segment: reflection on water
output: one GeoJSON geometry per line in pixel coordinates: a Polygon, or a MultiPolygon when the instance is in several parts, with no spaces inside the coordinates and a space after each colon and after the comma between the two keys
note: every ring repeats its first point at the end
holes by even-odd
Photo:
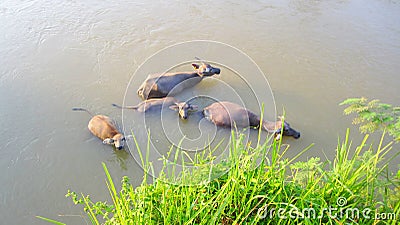
{"type": "MultiPolygon", "coordinates": [[[[359,139],[349,117],[344,117],[338,103],[348,97],[363,96],[398,105],[400,101],[398,76],[400,56],[400,5],[389,1],[276,1],[270,2],[258,1],[242,4],[229,0],[209,2],[123,1],[114,2],[74,1],[19,1],[3,0],[0,4],[0,57],[2,64],[0,71],[0,135],[3,140],[0,144],[0,167],[3,172],[0,188],[0,214],[4,224],[42,224],[33,216],[40,215],[52,218],[56,215],[80,215],[80,210],[63,197],[68,189],[89,193],[97,199],[108,199],[101,162],[106,162],[116,182],[124,175],[130,175],[134,184],[140,184],[143,172],[129,152],[116,152],[91,135],[86,126],[90,118],[86,115],[70,111],[73,106],[82,106],[96,113],[109,115],[122,125],[123,117],[121,111],[111,107],[110,103],[122,103],[126,88],[133,74],[146,59],[159,50],[176,43],[193,40],[213,40],[229,44],[248,54],[265,74],[274,94],[278,115],[285,110],[286,117],[292,126],[302,132],[300,140],[284,139],[291,146],[287,156],[291,157],[311,143],[316,144],[303,158],[313,157],[332,158],[338,136],[342,137],[346,128],[350,126],[356,143],[359,139]]],[[[226,82],[244,97],[246,106],[254,111],[260,112],[242,81],[231,69],[247,67],[230,55],[197,48],[190,52],[173,52],[168,56],[172,61],[184,57],[205,57],[214,62],[227,61],[220,78],[206,79],[196,87],[180,96],[183,100],[195,94],[216,95],[220,98],[229,99],[231,95],[218,90],[221,81],[226,82]]],[[[214,133],[212,124],[203,123],[197,124],[190,120],[179,123],[182,133],[193,130],[193,138],[203,129],[214,133]]],[[[258,91],[266,87],[252,71],[240,72],[258,91]]],[[[141,68],[148,73],[160,72],[174,65],[165,61],[150,68],[141,68]]],[[[59,220],[72,224],[85,224],[80,216],[63,216],[59,220]]],[[[262,100],[266,105],[265,117],[275,119],[274,108],[267,100],[262,100]]],[[[126,103],[136,104],[138,100],[135,91],[127,93],[126,103]]],[[[151,124],[152,135],[158,135],[157,124],[151,124]]],[[[217,135],[226,136],[230,131],[216,129],[217,135]]],[[[269,94],[255,97],[269,99],[269,94]]],[[[139,137],[141,141],[146,140],[144,135],[139,137]]],[[[147,129],[135,125],[135,129],[147,129]]]]}

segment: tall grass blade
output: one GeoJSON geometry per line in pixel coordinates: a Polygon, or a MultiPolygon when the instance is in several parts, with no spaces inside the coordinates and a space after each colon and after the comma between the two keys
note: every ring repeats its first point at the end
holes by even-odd
{"type": "Polygon", "coordinates": [[[58,225],[67,225],[64,223],[62,223],[51,219],[39,216],[36,216],[36,218],[38,218],[48,222],[51,223],[58,225]]]}

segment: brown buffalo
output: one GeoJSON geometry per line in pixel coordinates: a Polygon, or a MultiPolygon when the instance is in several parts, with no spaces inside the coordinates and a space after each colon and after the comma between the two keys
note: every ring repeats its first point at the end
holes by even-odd
{"type": "Polygon", "coordinates": [[[100,115],[94,115],[87,110],[82,108],[74,108],[71,110],[78,111],[84,111],[88,113],[92,116],[92,117],[88,124],[88,128],[91,132],[94,135],[102,140],[104,144],[114,145],[116,149],[121,150],[124,146],[125,142],[125,138],[124,135],[119,132],[114,123],[108,116],[100,115]]]}
{"type": "Polygon", "coordinates": [[[281,134],[288,136],[292,136],[296,139],[300,137],[300,133],[293,129],[285,120],[285,123],[282,119],[274,122],[270,121],[264,120],[260,124],[260,117],[254,113],[247,109],[237,104],[231,102],[224,101],[220,102],[216,102],[210,105],[203,109],[203,113],[204,117],[218,126],[231,127],[231,126],[242,127],[257,127],[261,124],[261,128],[266,131],[277,135],[277,139],[279,139],[281,134]]]}

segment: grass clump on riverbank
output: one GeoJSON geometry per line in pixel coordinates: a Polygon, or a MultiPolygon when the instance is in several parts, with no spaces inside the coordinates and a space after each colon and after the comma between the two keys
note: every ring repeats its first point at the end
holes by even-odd
{"type": "MultiPolygon", "coordinates": [[[[113,202],[92,202],[88,196],[69,191],[67,195],[77,204],[83,204],[91,222],[95,224],[299,224],[345,224],[349,223],[360,224],[397,224],[400,215],[399,188],[399,175],[390,175],[386,173],[389,160],[383,161],[391,149],[391,143],[384,145],[383,138],[377,146],[366,145],[368,134],[358,146],[353,147],[349,139],[349,130],[344,139],[337,146],[335,160],[323,162],[318,158],[312,158],[304,162],[297,162],[282,157],[287,149],[278,142],[251,147],[245,143],[243,135],[232,135],[228,160],[214,164],[212,155],[207,155],[195,160],[196,169],[192,170],[186,165],[173,183],[163,171],[152,183],[147,183],[147,173],[151,171],[151,164],[143,160],[145,174],[142,184],[136,188],[131,185],[128,177],[123,177],[120,191],[115,185],[105,165],[103,164],[107,179],[107,183],[113,202]]],[[[177,149],[174,154],[179,157],[182,152],[177,149]]]]}

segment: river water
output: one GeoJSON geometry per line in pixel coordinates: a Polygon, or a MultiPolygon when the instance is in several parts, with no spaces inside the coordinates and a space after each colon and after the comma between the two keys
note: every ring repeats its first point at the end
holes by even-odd
{"type": "MultiPolygon", "coordinates": [[[[151,128],[155,147],[169,147],[160,135],[179,133],[173,126],[179,123],[179,131],[195,140],[199,134],[195,129],[199,118],[194,115],[187,121],[179,121],[173,112],[166,121],[176,121],[160,130],[160,124],[154,118],[159,115],[146,115],[146,126],[134,124],[144,116],[111,108],[111,103],[132,105],[141,102],[135,92],[147,72],[161,72],[170,68],[177,71],[190,70],[190,62],[196,56],[213,63],[221,68],[221,76],[206,79],[199,85],[179,97],[186,100],[193,94],[215,96],[219,99],[235,101],[234,94],[239,94],[242,104],[259,113],[259,104],[253,102],[255,97],[265,104],[265,117],[271,120],[285,111],[287,121],[302,134],[299,140],[288,138],[283,141],[291,146],[286,157],[292,157],[312,143],[316,145],[301,158],[319,157],[333,159],[338,137],[342,138],[347,127],[351,128],[353,140],[357,143],[361,138],[355,126],[351,125],[352,117],[344,116],[339,103],[346,98],[363,96],[396,105],[400,104],[400,25],[400,5],[397,1],[383,0],[356,0],[318,1],[314,0],[282,1],[150,1],[56,1],[34,0],[23,1],[3,0],[0,4],[0,126],[0,168],[2,172],[0,180],[0,216],[3,224],[43,224],[35,215],[46,216],[71,224],[86,224],[82,210],[64,197],[68,189],[91,195],[94,200],[109,199],[101,162],[105,162],[118,185],[122,175],[128,175],[136,186],[142,181],[143,171],[129,151],[116,151],[104,145],[87,130],[88,114],[70,111],[73,106],[85,107],[95,113],[110,115],[126,130],[136,127],[140,141],[146,140],[146,129],[151,128]],[[234,89],[221,89],[222,85],[234,89]],[[164,58],[156,59],[164,53],[164,58]]],[[[229,131],[219,130],[207,123],[200,123],[201,131],[217,136],[229,137],[229,131]]],[[[196,100],[200,107],[205,106],[208,101],[196,100]]],[[[373,136],[371,142],[377,142],[379,136],[373,136]]],[[[176,143],[180,135],[171,137],[176,143]]],[[[397,167],[398,159],[393,162],[393,168],[397,167]]],[[[186,148],[194,147],[188,142],[186,148]]],[[[136,150],[130,145],[131,153],[136,150]]],[[[195,147],[202,145],[201,140],[195,147]]]]}

